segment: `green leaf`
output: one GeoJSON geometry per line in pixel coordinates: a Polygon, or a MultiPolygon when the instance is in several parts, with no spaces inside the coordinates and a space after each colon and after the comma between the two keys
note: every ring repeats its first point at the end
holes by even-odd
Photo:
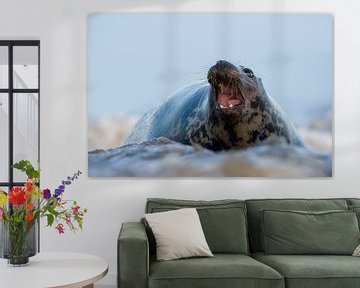
{"type": "Polygon", "coordinates": [[[50,226],[51,227],[54,221],[54,216],[50,214],[48,214],[47,217],[47,222],[48,226],[50,226]]]}
{"type": "Polygon", "coordinates": [[[57,217],[61,214],[55,210],[55,209],[50,206],[48,207],[47,208],[48,212],[56,217],[57,217]]]}
{"type": "Polygon", "coordinates": [[[28,177],[31,178],[38,180],[40,177],[40,167],[37,168],[39,169],[35,169],[31,163],[27,160],[22,160],[18,162],[14,164],[13,163],[13,167],[23,172],[25,172],[28,177]]]}
{"type": "Polygon", "coordinates": [[[79,227],[82,231],[82,219],[80,217],[76,216],[75,215],[75,220],[78,224],[79,227]]]}

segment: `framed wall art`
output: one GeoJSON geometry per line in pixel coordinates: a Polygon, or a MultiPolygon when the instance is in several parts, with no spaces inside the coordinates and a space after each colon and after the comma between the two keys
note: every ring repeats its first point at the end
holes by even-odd
{"type": "Polygon", "coordinates": [[[279,177],[283,178],[332,177],[333,125],[333,17],[329,14],[291,13],[104,13],[88,15],[88,165],[89,177],[279,177]]]}

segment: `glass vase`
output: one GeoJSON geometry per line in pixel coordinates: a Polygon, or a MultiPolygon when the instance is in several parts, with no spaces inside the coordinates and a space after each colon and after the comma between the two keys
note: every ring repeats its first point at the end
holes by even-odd
{"type": "Polygon", "coordinates": [[[29,257],[36,255],[37,249],[37,225],[36,221],[32,226],[29,226],[29,222],[15,222],[1,221],[1,228],[0,257],[8,260],[8,266],[23,266],[28,265],[29,261],[29,257]]]}

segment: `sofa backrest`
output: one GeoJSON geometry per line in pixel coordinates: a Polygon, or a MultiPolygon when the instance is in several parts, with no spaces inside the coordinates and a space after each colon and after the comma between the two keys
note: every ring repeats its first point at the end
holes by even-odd
{"type": "Polygon", "coordinates": [[[358,198],[348,198],[347,200],[348,202],[349,210],[355,211],[357,215],[359,228],[360,230],[360,199],[358,198]]]}
{"type": "Polygon", "coordinates": [[[358,198],[349,198],[347,199],[349,207],[355,206],[356,207],[360,207],[360,199],[358,198]]]}
{"type": "MultiPolygon", "coordinates": [[[[247,215],[245,201],[241,200],[224,200],[206,201],[182,200],[155,198],[147,198],[145,213],[153,213],[162,212],[184,208],[196,208],[201,222],[204,234],[210,249],[214,253],[226,253],[249,254],[249,249],[247,227],[247,215]]],[[[147,226],[147,233],[148,233],[151,250],[152,253],[155,245],[153,236],[150,229],[147,226]]]]}
{"type": "Polygon", "coordinates": [[[251,200],[246,200],[246,204],[248,216],[247,218],[249,227],[250,248],[252,252],[262,251],[261,238],[261,231],[260,227],[261,223],[261,216],[260,211],[264,209],[294,210],[303,211],[318,211],[341,210],[348,210],[348,199],[255,199],[251,200]]]}

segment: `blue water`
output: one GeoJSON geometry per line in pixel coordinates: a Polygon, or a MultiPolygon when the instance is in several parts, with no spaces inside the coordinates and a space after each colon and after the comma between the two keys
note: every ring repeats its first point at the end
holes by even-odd
{"type": "Polygon", "coordinates": [[[268,93],[277,100],[295,123],[302,123],[315,115],[331,112],[333,100],[333,86],[332,82],[333,68],[333,20],[331,14],[286,14],[198,13],[114,13],[112,14],[91,14],[88,19],[88,109],[90,118],[128,113],[133,114],[142,114],[178,88],[197,80],[206,78],[207,71],[217,60],[223,59],[252,68],[256,75],[261,78],[268,93]]]}

